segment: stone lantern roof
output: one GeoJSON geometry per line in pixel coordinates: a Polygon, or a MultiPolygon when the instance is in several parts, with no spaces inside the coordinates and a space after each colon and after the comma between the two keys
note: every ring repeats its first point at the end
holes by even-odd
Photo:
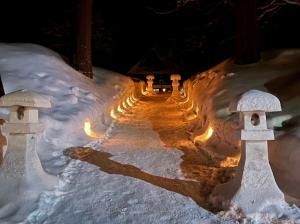
{"type": "Polygon", "coordinates": [[[150,74],[146,76],[146,79],[151,80],[153,80],[155,78],[154,75],[150,74]]]}
{"type": "Polygon", "coordinates": [[[171,80],[181,80],[181,76],[178,74],[172,74],[171,76],[171,80]]]}
{"type": "Polygon", "coordinates": [[[5,95],[0,98],[0,107],[23,106],[24,107],[46,108],[50,108],[51,104],[48,98],[47,97],[26,89],[22,89],[24,90],[20,90],[13,92],[9,93],[5,95]]]}
{"type": "Polygon", "coordinates": [[[240,111],[243,112],[259,111],[270,112],[281,111],[281,105],[279,99],[273,95],[269,93],[264,92],[257,90],[251,90],[244,93],[238,97],[231,103],[229,107],[229,111],[234,112],[240,111]]]}

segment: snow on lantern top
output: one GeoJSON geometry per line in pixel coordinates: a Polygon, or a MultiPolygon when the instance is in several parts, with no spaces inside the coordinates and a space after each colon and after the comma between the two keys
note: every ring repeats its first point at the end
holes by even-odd
{"type": "Polygon", "coordinates": [[[270,112],[281,111],[281,104],[278,98],[272,94],[257,90],[251,90],[244,93],[238,97],[231,103],[229,107],[229,111],[234,112],[240,111],[243,112],[259,111],[270,112]]]}
{"type": "Polygon", "coordinates": [[[170,79],[173,81],[177,80],[181,80],[181,76],[178,74],[172,74],[170,79]]]}
{"type": "Polygon", "coordinates": [[[150,74],[146,76],[146,79],[149,80],[154,80],[155,76],[154,78],[154,75],[150,74]]]}
{"type": "Polygon", "coordinates": [[[51,108],[51,104],[49,99],[47,97],[34,92],[26,89],[22,89],[24,90],[20,90],[13,92],[9,93],[5,95],[0,98],[0,107],[23,106],[24,107],[46,108],[51,108]]]}

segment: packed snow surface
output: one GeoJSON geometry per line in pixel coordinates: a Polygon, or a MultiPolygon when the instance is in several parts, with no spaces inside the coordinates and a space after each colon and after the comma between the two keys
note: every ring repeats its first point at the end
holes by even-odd
{"type": "MultiPolygon", "coordinates": [[[[229,180],[239,159],[240,147],[238,143],[239,133],[238,116],[228,113],[227,109],[231,100],[240,93],[250,89],[272,90],[273,94],[278,92],[288,99],[283,98],[283,112],[269,118],[269,122],[272,127],[278,127],[277,137],[287,138],[286,141],[299,141],[299,127],[297,118],[300,114],[298,92],[294,90],[297,86],[286,92],[278,84],[281,76],[288,75],[293,81],[293,74],[299,73],[299,51],[287,50],[267,57],[262,63],[244,67],[224,68],[231,63],[226,63],[189,79],[181,93],[190,99],[180,101],[168,100],[169,95],[144,96],[134,103],[124,103],[124,95],[133,85],[130,79],[120,74],[105,70],[94,68],[95,80],[90,80],[71,68],[55,53],[39,46],[26,44],[14,45],[0,44],[0,72],[6,93],[26,88],[51,97],[52,109],[42,109],[40,119],[47,127],[38,142],[38,151],[44,170],[57,177],[57,182],[40,192],[39,197],[31,198],[24,194],[24,201],[18,202],[19,210],[0,210],[1,223],[167,223],[292,223],[300,223],[300,210],[295,206],[288,206],[277,212],[271,208],[258,214],[250,219],[242,215],[237,207],[214,215],[207,199],[214,187],[229,180]],[[98,134],[95,140],[84,133],[84,124],[87,118],[91,121],[93,131],[98,134]],[[110,115],[111,109],[117,110],[117,119],[113,120],[110,115]],[[290,126],[284,128],[288,119],[290,126]]],[[[288,143],[289,151],[280,150],[282,145],[272,147],[271,160],[275,174],[290,197],[296,202],[299,194],[298,181],[296,174],[298,150],[288,143]],[[279,160],[277,154],[285,158],[289,157],[288,162],[279,160]],[[291,178],[281,179],[288,171],[295,182],[291,178]],[[296,170],[290,171],[291,166],[296,170]]],[[[7,119],[8,109],[1,109],[1,117],[7,119]]]]}

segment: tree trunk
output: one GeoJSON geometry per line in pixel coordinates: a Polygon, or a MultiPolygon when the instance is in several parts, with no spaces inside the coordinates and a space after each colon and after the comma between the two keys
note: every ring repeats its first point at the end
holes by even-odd
{"type": "Polygon", "coordinates": [[[88,77],[93,78],[92,65],[91,45],[92,37],[92,0],[77,0],[76,16],[75,33],[75,51],[73,55],[73,64],[74,68],[88,77]]]}
{"type": "Polygon", "coordinates": [[[236,8],[236,38],[235,45],[236,43],[235,50],[235,64],[247,64],[256,62],[260,60],[259,43],[259,33],[258,29],[257,10],[256,0],[236,0],[237,3],[236,8]]]}
{"type": "Polygon", "coordinates": [[[0,77],[0,97],[4,96],[5,94],[5,93],[2,81],[1,74],[0,77]]]}

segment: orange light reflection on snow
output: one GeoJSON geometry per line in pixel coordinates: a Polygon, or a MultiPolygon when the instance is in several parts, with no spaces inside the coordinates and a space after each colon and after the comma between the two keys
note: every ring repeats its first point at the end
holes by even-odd
{"type": "Polygon", "coordinates": [[[238,156],[230,157],[226,157],[226,159],[222,161],[221,160],[220,167],[234,167],[238,166],[239,161],[240,159],[240,155],[236,155],[238,156]]]}
{"type": "Polygon", "coordinates": [[[91,123],[89,119],[87,119],[84,123],[84,130],[87,135],[93,138],[100,138],[102,137],[95,132],[91,130],[91,123]]]}
{"type": "Polygon", "coordinates": [[[117,117],[113,108],[112,110],[111,108],[110,115],[113,119],[117,119],[117,117]]]}
{"type": "Polygon", "coordinates": [[[142,95],[147,95],[147,87],[146,90],[145,92],[143,88],[141,88],[141,91],[142,95]]]}
{"type": "Polygon", "coordinates": [[[192,103],[190,107],[186,109],[188,110],[186,111],[189,111],[193,109],[194,105],[194,101],[192,101],[192,103]]]}
{"type": "Polygon", "coordinates": [[[132,107],[133,105],[131,101],[130,102],[130,97],[128,97],[126,101],[129,106],[132,107]]]}
{"type": "Polygon", "coordinates": [[[195,112],[198,116],[199,110],[199,109],[198,105],[196,105],[195,112]]]}
{"type": "Polygon", "coordinates": [[[187,96],[185,100],[179,104],[184,104],[188,102],[188,101],[191,99],[187,96]]]}
{"type": "Polygon", "coordinates": [[[137,100],[133,94],[131,95],[131,99],[133,102],[134,103],[138,101],[138,98],[137,100]]]}
{"type": "Polygon", "coordinates": [[[118,112],[123,113],[124,111],[121,107],[121,105],[119,105],[117,109],[118,112]]]}
{"type": "Polygon", "coordinates": [[[203,142],[204,142],[211,138],[211,137],[213,133],[214,132],[212,127],[210,125],[205,132],[201,135],[195,137],[194,139],[194,143],[198,141],[203,142]]]}
{"type": "Polygon", "coordinates": [[[122,104],[125,109],[127,109],[127,106],[125,101],[123,101],[122,104]]]}

